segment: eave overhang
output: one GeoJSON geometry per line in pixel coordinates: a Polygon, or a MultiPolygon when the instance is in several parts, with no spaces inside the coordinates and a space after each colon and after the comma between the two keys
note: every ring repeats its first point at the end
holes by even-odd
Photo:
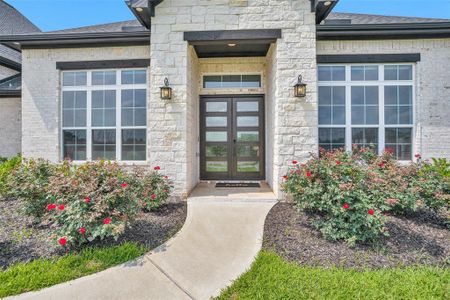
{"type": "Polygon", "coordinates": [[[0,90],[0,98],[20,98],[21,96],[21,90],[0,90]]]}
{"type": "Polygon", "coordinates": [[[194,47],[199,58],[224,57],[238,57],[261,56],[266,56],[271,44],[276,42],[282,35],[281,29],[255,29],[251,30],[228,30],[206,31],[198,31],[184,32],[184,40],[194,47]]]}
{"type": "Polygon", "coordinates": [[[150,31],[142,31],[140,32],[119,32],[83,33],[50,34],[18,35],[14,35],[0,36],[0,41],[7,43],[13,43],[21,46],[21,49],[46,48],[73,48],[94,47],[117,46],[122,45],[126,46],[143,45],[150,45],[150,31]]]}
{"type": "Polygon", "coordinates": [[[155,16],[155,10],[156,6],[162,2],[164,0],[126,0],[125,2],[137,19],[142,25],[148,29],[152,28],[151,27],[151,18],[155,16]]]}
{"type": "Polygon", "coordinates": [[[405,39],[450,38],[450,22],[430,22],[428,23],[407,23],[385,24],[362,24],[340,25],[317,25],[317,40],[370,40],[393,39],[405,39]]]}
{"type": "Polygon", "coordinates": [[[340,0],[310,0],[311,2],[311,12],[315,12],[316,18],[316,24],[320,24],[331,12],[340,0]]]}

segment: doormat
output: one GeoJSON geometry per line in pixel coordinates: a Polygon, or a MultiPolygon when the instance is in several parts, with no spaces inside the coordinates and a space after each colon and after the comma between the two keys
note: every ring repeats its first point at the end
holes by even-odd
{"type": "Polygon", "coordinates": [[[216,183],[215,187],[219,187],[232,188],[246,187],[259,188],[260,186],[260,184],[258,183],[249,183],[237,182],[235,183],[216,183]]]}

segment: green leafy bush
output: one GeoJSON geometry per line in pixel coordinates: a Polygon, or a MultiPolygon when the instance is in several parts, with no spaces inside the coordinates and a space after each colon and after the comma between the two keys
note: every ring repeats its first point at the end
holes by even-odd
{"type": "Polygon", "coordinates": [[[172,188],[171,183],[156,171],[152,172],[146,172],[140,168],[132,168],[127,172],[116,163],[103,162],[92,162],[77,166],[72,166],[66,162],[58,173],[53,176],[50,180],[48,203],[47,207],[49,220],[56,225],[57,229],[52,237],[62,246],[66,244],[75,245],[83,244],[99,238],[113,237],[117,239],[124,231],[127,226],[143,208],[156,208],[169,197],[172,188]]]}
{"type": "MultiPolygon", "coordinates": [[[[6,183],[7,178],[10,173],[21,164],[21,156],[18,155],[9,159],[3,160],[0,164],[0,196],[2,195],[6,195],[8,191],[6,183]]],[[[1,158],[0,158],[1,161],[3,159],[1,158]]]]}
{"type": "Polygon", "coordinates": [[[437,210],[442,208],[445,202],[441,199],[448,196],[440,183],[435,181],[434,177],[426,178],[419,176],[421,168],[419,164],[410,164],[406,166],[400,166],[393,159],[391,154],[386,152],[379,156],[364,148],[355,148],[354,152],[350,153],[340,150],[329,152],[322,151],[320,156],[313,156],[308,163],[301,165],[295,161],[289,172],[284,178],[283,189],[292,196],[300,209],[316,215],[313,223],[322,233],[327,238],[333,240],[344,240],[350,243],[373,241],[383,235],[389,235],[384,225],[386,221],[385,215],[390,212],[399,213],[414,210],[425,205],[437,210]]]}
{"type": "Polygon", "coordinates": [[[422,190],[422,195],[427,206],[437,211],[445,207],[450,207],[450,163],[444,158],[433,158],[431,163],[427,161],[423,162],[419,159],[419,163],[420,168],[419,175],[424,186],[422,190]],[[438,185],[441,192],[435,193],[433,187],[438,185]]]}
{"type": "Polygon", "coordinates": [[[58,168],[56,165],[54,165],[47,161],[39,159],[38,160],[30,159],[29,160],[25,160],[7,176],[6,183],[7,195],[13,197],[18,198],[24,201],[24,210],[27,215],[32,216],[40,220],[46,212],[47,196],[48,188],[50,177],[54,175],[58,168]]]}
{"type": "Polygon", "coordinates": [[[76,246],[108,237],[118,238],[139,212],[156,208],[169,197],[173,187],[172,182],[165,176],[159,173],[159,166],[149,172],[142,168],[134,167],[124,168],[116,163],[103,161],[93,162],[77,165],[66,161],[58,166],[42,160],[27,160],[16,169],[8,178],[9,195],[23,199],[25,212],[38,220],[50,224],[52,229],[51,238],[63,247],[76,246]]]}

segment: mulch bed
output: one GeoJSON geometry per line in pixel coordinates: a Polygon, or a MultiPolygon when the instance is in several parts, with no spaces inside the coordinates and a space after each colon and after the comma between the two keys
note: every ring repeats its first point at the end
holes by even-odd
{"type": "MultiPolygon", "coordinates": [[[[45,226],[33,224],[33,219],[24,215],[21,211],[21,202],[14,199],[0,199],[0,270],[18,262],[27,262],[39,258],[50,258],[64,255],[66,252],[49,240],[49,228],[45,226]]],[[[105,247],[106,246],[118,245],[124,242],[136,242],[152,249],[162,244],[181,229],[185,221],[187,210],[186,203],[178,203],[165,203],[156,211],[141,214],[131,225],[116,243],[113,239],[109,239],[94,243],[93,246],[105,247]]]]}
{"type": "Polygon", "coordinates": [[[324,239],[319,231],[312,227],[309,222],[310,218],[304,213],[298,211],[294,204],[288,203],[278,203],[273,207],[268,216],[265,224],[263,249],[272,250],[289,261],[294,261],[304,265],[315,266],[352,268],[360,270],[365,269],[376,269],[388,267],[400,267],[418,265],[426,265],[446,267],[450,267],[450,226],[445,216],[440,216],[431,211],[424,210],[405,216],[390,216],[387,225],[391,237],[384,237],[372,245],[358,245],[351,247],[344,242],[333,242],[324,239]]]}

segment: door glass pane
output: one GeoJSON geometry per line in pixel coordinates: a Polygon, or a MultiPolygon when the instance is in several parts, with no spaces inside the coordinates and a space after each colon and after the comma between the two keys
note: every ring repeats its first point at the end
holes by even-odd
{"type": "Polygon", "coordinates": [[[206,112],[227,112],[227,102],[207,102],[206,105],[206,112]]]}
{"type": "Polygon", "coordinates": [[[240,142],[258,142],[259,140],[259,132],[257,131],[241,131],[237,132],[237,140],[240,142]]]}
{"type": "Polygon", "coordinates": [[[209,127],[226,127],[227,125],[227,117],[206,117],[206,126],[209,127]]]}
{"type": "Polygon", "coordinates": [[[206,131],[206,141],[209,142],[227,142],[227,132],[212,132],[208,131],[207,133],[206,131]]]}
{"type": "Polygon", "coordinates": [[[228,171],[228,163],[225,161],[220,162],[214,161],[207,161],[206,164],[206,171],[209,172],[213,172],[217,173],[226,172],[228,171]]]}
{"type": "Polygon", "coordinates": [[[238,157],[259,157],[259,146],[241,145],[240,144],[237,148],[237,153],[238,157]]]}
{"type": "Polygon", "coordinates": [[[227,155],[227,147],[225,146],[206,146],[206,157],[226,157],[227,155]]]}
{"type": "Polygon", "coordinates": [[[237,171],[240,172],[259,172],[259,161],[241,161],[237,162],[237,171]]]}
{"type": "Polygon", "coordinates": [[[240,127],[258,127],[259,125],[259,117],[255,116],[241,116],[237,117],[237,126],[240,127]]]}
{"type": "Polygon", "coordinates": [[[237,111],[240,112],[258,112],[259,110],[259,103],[257,102],[237,102],[237,111]]]}

